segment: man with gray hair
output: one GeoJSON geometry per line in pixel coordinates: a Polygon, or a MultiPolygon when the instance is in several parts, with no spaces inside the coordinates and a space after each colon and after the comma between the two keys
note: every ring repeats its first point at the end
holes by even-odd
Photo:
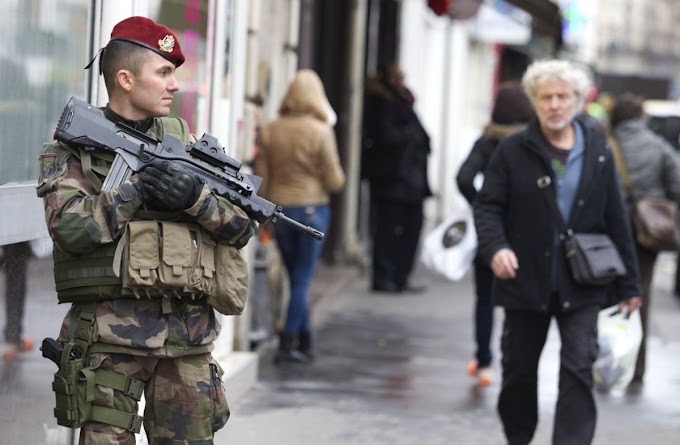
{"type": "Polygon", "coordinates": [[[521,82],[536,111],[536,116],[524,130],[502,140],[488,165],[483,186],[474,203],[474,215],[479,241],[479,253],[489,264],[496,278],[493,293],[494,304],[505,308],[505,318],[501,343],[503,373],[498,410],[509,445],[526,445],[532,441],[538,420],[537,374],[539,361],[552,318],[556,320],[561,338],[559,384],[552,443],[556,445],[590,444],[594,435],[596,420],[596,405],[592,394],[593,380],[591,368],[597,355],[597,319],[600,308],[606,301],[605,286],[585,286],[577,283],[570,273],[559,235],[559,225],[545,200],[551,193],[567,225],[578,233],[605,233],[614,241],[628,272],[613,282],[621,310],[633,311],[641,304],[633,240],[619,189],[613,158],[602,131],[579,117],[589,83],[588,74],[570,62],[557,60],[533,62],[525,73],[521,82]],[[537,179],[548,175],[548,190],[540,188],[537,179]]]}

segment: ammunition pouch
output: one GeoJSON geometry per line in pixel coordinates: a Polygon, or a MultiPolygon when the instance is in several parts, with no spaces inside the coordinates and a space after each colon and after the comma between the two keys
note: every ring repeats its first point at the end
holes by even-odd
{"type": "Polygon", "coordinates": [[[83,302],[123,298],[206,297],[213,308],[226,315],[239,315],[243,311],[248,293],[248,266],[240,251],[233,246],[217,242],[213,236],[197,224],[186,222],[175,222],[153,219],[131,220],[118,244],[104,246],[91,253],[76,256],[55,250],[55,277],[59,302],[83,302]]]}
{"type": "Polygon", "coordinates": [[[135,296],[153,296],[156,292],[160,296],[209,295],[213,292],[215,275],[215,250],[216,242],[213,237],[196,224],[149,220],[130,221],[127,228],[125,248],[122,265],[123,288],[130,289],[135,296]]]}
{"type": "Polygon", "coordinates": [[[138,299],[143,294],[147,296],[206,296],[211,307],[226,315],[237,315],[243,312],[248,293],[248,266],[240,251],[234,247],[223,243],[218,243],[213,236],[196,224],[146,220],[130,222],[128,226],[126,248],[123,264],[123,290],[130,289],[138,299]]]}
{"type": "Polygon", "coordinates": [[[120,374],[100,369],[91,369],[86,362],[87,358],[87,350],[92,342],[96,303],[82,304],[74,339],[69,341],[65,345],[61,358],[58,372],[54,374],[52,388],[55,394],[56,404],[54,415],[59,425],[71,428],[80,428],[87,422],[99,422],[118,426],[137,433],[141,430],[143,418],[135,413],[130,413],[106,407],[93,405],[95,398],[95,385],[106,386],[122,392],[126,395],[139,401],[145,386],[143,382],[120,374]]]}

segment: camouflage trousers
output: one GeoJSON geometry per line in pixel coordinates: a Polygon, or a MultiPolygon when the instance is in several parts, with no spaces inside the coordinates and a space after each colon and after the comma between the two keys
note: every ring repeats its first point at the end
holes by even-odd
{"type": "MultiPolygon", "coordinates": [[[[143,423],[149,445],[212,445],[214,433],[225,425],[230,414],[221,380],[223,372],[210,353],[173,358],[154,358],[115,353],[91,353],[88,361],[90,369],[99,368],[121,374],[145,382],[145,405],[143,423]]],[[[87,422],[81,429],[79,445],[132,445],[136,444],[134,433],[121,427],[97,422],[87,422]]],[[[97,385],[93,404],[131,413],[137,413],[138,403],[134,398],[111,388],[97,385]]]]}

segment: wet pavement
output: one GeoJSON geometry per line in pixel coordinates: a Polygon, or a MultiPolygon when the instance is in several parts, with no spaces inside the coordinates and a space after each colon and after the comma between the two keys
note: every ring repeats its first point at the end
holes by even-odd
{"type": "MultiPolygon", "coordinates": [[[[42,357],[38,349],[43,338],[54,337],[58,334],[62,320],[68,309],[67,305],[57,305],[54,287],[53,272],[51,259],[32,259],[29,264],[28,273],[27,294],[24,319],[24,335],[31,337],[35,343],[34,350],[21,354],[17,361],[10,363],[0,360],[0,445],[34,444],[57,445],[66,445],[71,431],[57,425],[53,416],[54,396],[51,389],[52,377],[57,370],[57,365],[42,357]]],[[[3,272],[0,276],[0,325],[5,326],[4,283],[6,279],[3,272]]]]}
{"type": "MultiPolygon", "coordinates": [[[[464,371],[473,351],[471,314],[473,306],[472,288],[469,276],[459,283],[446,282],[423,270],[418,271],[414,280],[428,283],[428,292],[418,295],[397,295],[369,293],[367,277],[353,269],[323,270],[315,283],[315,291],[323,293],[333,276],[341,272],[347,276],[342,285],[326,293],[313,308],[317,359],[313,365],[273,366],[274,341],[260,349],[260,373],[257,385],[245,398],[232,406],[232,417],[223,431],[217,434],[215,444],[354,445],[404,444],[423,445],[453,444],[496,445],[505,443],[495,407],[499,390],[498,337],[503,311],[497,310],[494,336],[495,378],[490,387],[479,389],[464,371]]],[[[599,422],[594,444],[680,444],[680,371],[677,367],[680,355],[680,299],[672,295],[671,286],[675,265],[674,257],[663,256],[658,262],[652,311],[647,375],[643,388],[623,393],[597,394],[599,422]]],[[[557,389],[559,335],[553,325],[540,364],[540,420],[533,444],[549,444],[557,389]]]]}
{"type": "MultiPolygon", "coordinates": [[[[418,295],[375,294],[368,291],[368,278],[354,267],[322,267],[314,283],[312,312],[317,358],[313,365],[272,366],[275,341],[264,342],[259,348],[260,362],[258,383],[240,400],[231,402],[232,416],[225,428],[216,434],[215,444],[346,445],[373,445],[504,444],[504,439],[495,409],[499,389],[498,334],[503,312],[496,311],[494,380],[490,388],[478,389],[464,371],[473,351],[471,317],[474,300],[469,276],[457,283],[447,282],[419,269],[414,280],[429,284],[428,292],[418,295]]],[[[671,294],[675,262],[673,257],[663,255],[657,264],[651,319],[651,335],[648,350],[648,370],[644,386],[635,392],[597,395],[599,418],[594,445],[680,444],[680,299],[671,294]]],[[[37,347],[14,364],[0,363],[0,444],[68,444],[68,430],[57,426],[52,416],[53,398],[50,386],[55,366],[41,357],[37,347]]],[[[31,261],[25,329],[34,340],[56,335],[67,307],[55,304],[50,260],[31,261]]],[[[558,334],[552,328],[541,361],[539,390],[541,418],[533,444],[549,444],[557,383],[558,334]]],[[[4,323],[4,305],[0,305],[0,319],[4,323]]],[[[4,277],[0,277],[0,289],[4,289],[4,277]]]]}

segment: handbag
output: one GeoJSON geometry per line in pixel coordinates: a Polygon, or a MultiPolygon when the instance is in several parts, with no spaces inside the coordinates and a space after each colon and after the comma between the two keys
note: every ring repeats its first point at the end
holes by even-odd
{"type": "Polygon", "coordinates": [[[568,264],[575,281],[580,284],[594,286],[603,286],[614,280],[617,276],[624,275],[626,270],[616,247],[610,238],[605,234],[580,233],[578,234],[572,233],[563,240],[568,264]]]}
{"type": "Polygon", "coordinates": [[[563,242],[568,267],[575,282],[585,286],[603,286],[612,282],[616,277],[625,275],[626,269],[616,246],[607,234],[599,233],[574,233],[572,229],[568,227],[557,205],[554,194],[549,188],[552,182],[551,178],[539,171],[541,175],[537,181],[538,187],[544,191],[543,195],[559,227],[560,238],[563,242]]]}
{"type": "Polygon", "coordinates": [[[632,220],[637,242],[642,246],[648,249],[658,251],[668,250],[673,251],[680,249],[680,229],[678,225],[678,208],[676,202],[664,198],[654,197],[647,197],[636,200],[632,210],[632,220]]]}
{"type": "MultiPolygon", "coordinates": [[[[680,227],[678,217],[678,207],[676,202],[662,197],[644,197],[633,200],[631,207],[632,224],[638,244],[650,250],[659,251],[667,250],[674,251],[680,249],[680,227]]],[[[628,196],[632,199],[633,195],[629,176],[617,141],[612,138],[612,151],[614,155],[617,167],[628,196]]]]}

